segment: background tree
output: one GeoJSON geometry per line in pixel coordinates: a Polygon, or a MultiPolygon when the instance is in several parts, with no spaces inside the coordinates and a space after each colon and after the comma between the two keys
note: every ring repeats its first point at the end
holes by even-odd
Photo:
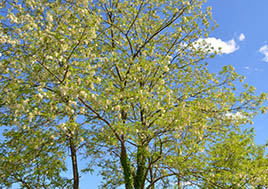
{"type": "Polygon", "coordinates": [[[267,162],[267,154],[265,157],[265,151],[266,145],[261,145],[257,146],[254,142],[254,136],[253,129],[249,130],[245,130],[241,132],[236,132],[232,131],[224,136],[224,138],[218,139],[218,143],[213,146],[207,151],[205,159],[207,166],[205,170],[210,170],[205,172],[202,176],[209,180],[208,182],[203,182],[205,187],[209,187],[209,182],[213,183],[216,183],[225,188],[231,187],[242,188],[258,188],[261,184],[263,187],[267,185],[267,162]]]}
{"type": "MultiPolygon", "coordinates": [[[[229,186],[238,186],[239,178],[249,185],[264,185],[267,179],[264,175],[261,179],[251,179],[268,170],[263,166],[246,173],[245,169],[238,173],[239,167],[247,167],[250,163],[266,165],[268,160],[264,156],[264,147],[250,146],[251,140],[246,140],[239,126],[251,121],[254,115],[265,108],[260,106],[266,98],[266,94],[255,96],[253,87],[245,86],[245,90],[239,94],[235,89],[234,81],[244,79],[237,74],[232,66],[224,66],[221,72],[214,74],[209,72],[205,60],[219,51],[204,42],[198,43],[197,40],[208,36],[211,26],[211,8],[202,7],[204,1],[196,0],[173,0],[169,1],[151,0],[120,1],[116,0],[70,1],[26,1],[19,2],[2,1],[2,10],[8,12],[1,16],[1,102],[1,124],[9,127],[6,138],[20,136],[29,128],[29,141],[35,136],[45,137],[48,142],[38,146],[41,151],[52,155],[52,162],[60,161],[61,167],[50,167],[52,173],[60,179],[59,171],[65,170],[61,157],[67,157],[66,148],[70,149],[73,166],[73,187],[78,189],[79,181],[77,154],[81,148],[82,155],[89,158],[89,167],[85,171],[90,170],[92,165],[98,165],[104,178],[103,187],[115,187],[124,184],[126,188],[151,188],[175,185],[180,188],[187,184],[203,187],[222,188],[229,186]],[[223,145],[234,147],[234,157],[228,158],[230,154],[224,151],[223,145]],[[246,152],[241,154],[238,148],[243,147],[242,143],[232,146],[233,141],[245,141],[246,152]],[[240,155],[247,160],[235,164],[240,155]],[[250,157],[250,153],[254,154],[259,158],[250,157]],[[46,121],[38,125],[40,119],[46,121]],[[54,142],[54,146],[50,148],[50,142],[54,142]],[[222,155],[218,161],[217,153],[222,155]],[[53,159],[61,154],[60,159],[53,159]],[[224,168],[230,170],[225,173],[224,168]]],[[[7,139],[3,145],[8,149],[4,152],[12,156],[12,147],[7,139]]],[[[35,169],[33,175],[43,175],[43,167],[35,169]]],[[[27,151],[34,151],[33,143],[26,143],[27,151]]],[[[54,178],[44,178],[54,182],[54,178]]],[[[47,160],[40,158],[40,163],[47,160]]],[[[20,174],[24,176],[23,167],[20,174]]],[[[19,144],[14,150],[20,149],[19,144]]],[[[12,178],[7,173],[7,179],[12,178]]]]}

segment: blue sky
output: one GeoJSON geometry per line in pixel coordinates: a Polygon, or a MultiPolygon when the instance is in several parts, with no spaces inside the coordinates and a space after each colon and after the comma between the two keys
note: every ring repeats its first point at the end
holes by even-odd
{"type": "MultiPolygon", "coordinates": [[[[225,42],[232,40],[235,42],[235,50],[231,53],[217,56],[209,61],[209,65],[215,69],[222,67],[223,65],[230,64],[234,66],[237,72],[247,77],[246,78],[245,82],[256,87],[257,93],[264,92],[268,92],[267,81],[268,83],[268,31],[268,25],[267,21],[268,15],[267,9],[268,5],[268,0],[260,0],[256,1],[248,0],[208,0],[208,5],[212,6],[213,16],[219,26],[216,30],[211,33],[209,37],[214,37],[225,42]]],[[[260,115],[255,118],[253,126],[256,132],[256,137],[255,141],[259,144],[262,144],[266,142],[268,138],[267,115],[260,115]]],[[[231,45],[229,49],[233,49],[231,45]]]]}
{"type": "MultiPolygon", "coordinates": [[[[217,56],[213,59],[210,59],[208,62],[212,70],[219,70],[222,66],[230,64],[234,66],[237,72],[247,77],[246,78],[245,82],[256,87],[258,94],[262,92],[268,92],[268,33],[268,14],[267,10],[268,4],[268,0],[260,0],[256,1],[250,0],[208,0],[207,5],[212,6],[213,16],[219,26],[219,27],[209,35],[210,41],[224,46],[223,51],[227,52],[217,56]]],[[[268,138],[267,114],[265,115],[258,115],[254,120],[254,124],[252,125],[255,129],[256,133],[256,143],[261,144],[265,143],[268,138]]],[[[94,176],[84,175],[81,181],[81,189],[92,188],[96,188],[100,183],[100,178],[94,176]]]]}

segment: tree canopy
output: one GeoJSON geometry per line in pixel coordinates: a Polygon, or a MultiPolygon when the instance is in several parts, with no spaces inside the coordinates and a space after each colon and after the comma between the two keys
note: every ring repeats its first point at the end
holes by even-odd
{"type": "Polygon", "coordinates": [[[0,155],[0,181],[4,187],[17,183],[26,188],[63,188],[79,188],[79,158],[85,158],[89,164],[82,171],[87,172],[98,166],[103,179],[102,188],[112,188],[124,185],[126,189],[178,187],[220,188],[235,187],[243,188],[268,186],[268,161],[265,153],[266,145],[254,145],[253,130],[243,129],[242,124],[251,123],[254,115],[267,110],[262,105],[267,98],[266,94],[256,95],[254,87],[243,84],[244,89],[237,91],[235,85],[244,80],[231,65],[224,66],[219,73],[210,73],[207,65],[211,58],[221,51],[199,39],[206,38],[216,25],[212,19],[211,7],[205,7],[204,0],[137,0],[133,1],[105,0],[78,1],[72,0],[37,0],[7,1],[1,0],[0,29],[0,95],[0,123],[3,128],[0,155]],[[66,159],[71,156],[73,178],[64,178],[61,173],[66,170],[66,159]]]}

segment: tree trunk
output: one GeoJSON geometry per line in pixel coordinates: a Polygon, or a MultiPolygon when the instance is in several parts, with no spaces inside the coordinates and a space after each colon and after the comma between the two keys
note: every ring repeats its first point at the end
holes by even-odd
{"type": "Polygon", "coordinates": [[[78,169],[77,158],[75,146],[73,142],[73,138],[71,137],[70,136],[69,143],[70,141],[71,156],[72,160],[73,176],[73,189],[79,189],[79,176],[78,169]]]}
{"type": "Polygon", "coordinates": [[[146,168],[145,170],[146,158],[146,146],[140,146],[138,147],[137,158],[137,169],[134,182],[135,188],[136,189],[142,189],[144,188],[145,178],[145,174],[146,168]]]}
{"type": "Polygon", "coordinates": [[[128,158],[125,146],[123,142],[121,142],[121,150],[120,159],[121,165],[123,169],[124,178],[125,184],[125,188],[128,189],[133,189],[133,177],[131,171],[130,163],[128,158]]]}
{"type": "Polygon", "coordinates": [[[180,176],[178,176],[177,181],[177,185],[178,189],[179,189],[183,188],[181,186],[181,181],[180,176]]]}

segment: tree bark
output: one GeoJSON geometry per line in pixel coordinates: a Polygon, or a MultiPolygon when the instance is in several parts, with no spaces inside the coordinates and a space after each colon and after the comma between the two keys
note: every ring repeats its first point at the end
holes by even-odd
{"type": "Polygon", "coordinates": [[[79,174],[78,169],[77,158],[75,146],[73,142],[73,138],[71,136],[69,140],[70,144],[71,156],[72,160],[73,176],[73,189],[79,189],[79,174]]]}
{"type": "Polygon", "coordinates": [[[140,146],[138,147],[137,158],[137,169],[134,182],[135,188],[136,189],[143,189],[144,187],[145,177],[145,173],[146,169],[145,168],[146,160],[145,156],[146,150],[146,146],[140,146]]]}
{"type": "Polygon", "coordinates": [[[133,189],[133,177],[131,171],[130,163],[128,158],[125,146],[123,142],[121,142],[121,150],[120,159],[121,165],[123,169],[124,178],[125,184],[125,188],[128,189],[133,189]]]}
{"type": "Polygon", "coordinates": [[[181,184],[181,180],[179,175],[177,178],[177,185],[178,189],[182,189],[181,184]]]}

